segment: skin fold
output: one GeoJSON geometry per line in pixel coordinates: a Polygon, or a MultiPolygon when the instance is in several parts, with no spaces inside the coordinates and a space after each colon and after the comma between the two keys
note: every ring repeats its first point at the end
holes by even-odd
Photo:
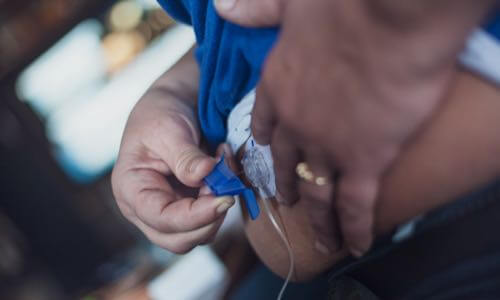
{"type": "MultiPolygon", "coordinates": [[[[438,112],[420,133],[403,149],[403,153],[383,177],[380,194],[377,200],[375,219],[375,234],[380,235],[394,229],[397,225],[452,201],[458,197],[497,178],[500,174],[500,136],[497,129],[500,124],[500,90],[492,85],[470,74],[461,72],[458,75],[438,112]]],[[[305,281],[331,268],[341,259],[348,255],[348,251],[345,247],[336,252],[320,252],[315,247],[315,234],[306,211],[306,204],[300,200],[292,207],[280,205],[272,199],[272,211],[284,229],[294,252],[296,266],[293,281],[305,281]]],[[[263,262],[281,277],[286,277],[289,265],[287,250],[264,212],[256,221],[251,221],[243,209],[246,233],[255,250],[263,262]]],[[[238,158],[242,156],[243,150],[239,149],[238,158]]],[[[237,165],[237,159],[231,163],[237,165]]]]}

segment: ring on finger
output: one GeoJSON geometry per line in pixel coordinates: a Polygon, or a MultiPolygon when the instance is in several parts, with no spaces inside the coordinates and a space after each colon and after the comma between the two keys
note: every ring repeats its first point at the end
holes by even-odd
{"type": "Polygon", "coordinates": [[[299,178],[300,178],[306,181],[314,184],[318,186],[322,186],[326,185],[329,182],[326,176],[317,176],[310,170],[309,165],[305,162],[301,162],[297,164],[296,168],[296,172],[299,178]]]}

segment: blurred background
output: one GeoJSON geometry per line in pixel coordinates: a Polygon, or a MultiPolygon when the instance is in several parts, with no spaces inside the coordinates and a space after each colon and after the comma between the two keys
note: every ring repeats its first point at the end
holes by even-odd
{"type": "Polygon", "coordinates": [[[199,248],[188,255],[180,257],[155,247],[121,217],[113,200],[110,185],[110,172],[118,152],[121,135],[129,112],[151,83],[177,61],[195,42],[190,28],[173,22],[153,0],[130,0],[120,1],[98,0],[0,0],[0,268],[0,299],[224,299],[256,264],[256,258],[240,232],[229,229],[223,231],[213,245],[199,248]]]}

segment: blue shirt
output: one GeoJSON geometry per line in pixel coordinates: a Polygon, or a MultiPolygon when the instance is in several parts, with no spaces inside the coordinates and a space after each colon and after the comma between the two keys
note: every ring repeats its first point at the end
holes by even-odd
{"type": "MultiPolygon", "coordinates": [[[[225,21],[218,16],[211,0],[158,0],[161,6],[173,17],[179,21],[193,26],[197,42],[196,57],[200,66],[201,77],[198,104],[198,115],[201,129],[210,146],[214,147],[225,140],[227,131],[226,124],[227,117],[232,109],[251,89],[255,87],[260,76],[261,67],[277,36],[278,28],[258,29],[244,28],[225,21]]],[[[500,42],[500,12],[496,11],[483,28],[500,42]]]]}
{"type": "Polygon", "coordinates": [[[226,122],[228,116],[232,109],[249,91],[255,87],[260,75],[262,65],[276,38],[277,28],[257,29],[250,29],[241,27],[223,20],[216,13],[212,0],[158,0],[161,6],[173,17],[179,21],[193,26],[198,46],[195,53],[201,72],[198,106],[198,116],[202,132],[212,148],[225,141],[227,129],[226,122]]]}

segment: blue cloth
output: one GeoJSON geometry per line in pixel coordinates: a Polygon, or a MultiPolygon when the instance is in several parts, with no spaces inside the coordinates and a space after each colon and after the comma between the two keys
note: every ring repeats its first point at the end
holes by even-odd
{"type": "Polygon", "coordinates": [[[225,141],[227,131],[226,120],[233,107],[242,99],[245,94],[255,87],[260,75],[261,67],[276,38],[277,28],[253,29],[244,28],[222,20],[216,13],[212,0],[158,0],[161,6],[174,18],[181,22],[192,25],[195,33],[198,47],[195,52],[200,68],[201,73],[198,106],[198,114],[201,130],[212,148],[225,141]]]}

